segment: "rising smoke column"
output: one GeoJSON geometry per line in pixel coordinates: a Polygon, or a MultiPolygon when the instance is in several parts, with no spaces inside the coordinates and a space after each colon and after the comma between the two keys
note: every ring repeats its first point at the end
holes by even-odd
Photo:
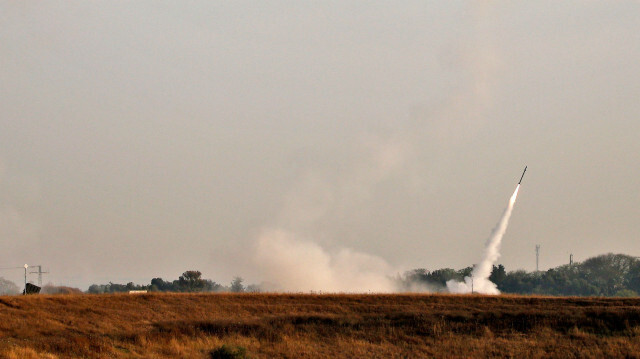
{"type": "Polygon", "coordinates": [[[274,224],[263,227],[256,239],[253,248],[252,264],[264,282],[263,289],[271,291],[300,292],[320,291],[325,292],[379,293],[396,291],[396,284],[391,278],[391,274],[399,272],[381,257],[348,248],[339,242],[341,234],[338,228],[344,218],[353,219],[365,212],[374,198],[376,186],[402,171],[407,156],[404,144],[391,138],[372,136],[359,143],[357,149],[363,151],[356,164],[350,165],[349,170],[336,176],[330,176],[328,171],[311,171],[296,185],[292,187],[286,198],[285,205],[274,224]],[[331,239],[337,240],[332,245],[331,239]]]}
{"type": "Polygon", "coordinates": [[[458,282],[451,280],[447,282],[447,288],[452,293],[468,293],[475,292],[485,294],[499,294],[500,292],[495,284],[489,280],[493,266],[500,255],[499,250],[502,239],[506,231],[511,214],[521,185],[519,183],[510,199],[507,207],[503,213],[500,220],[488,240],[485,249],[483,258],[479,265],[475,266],[472,272],[472,277],[465,277],[463,282],[458,282]]]}

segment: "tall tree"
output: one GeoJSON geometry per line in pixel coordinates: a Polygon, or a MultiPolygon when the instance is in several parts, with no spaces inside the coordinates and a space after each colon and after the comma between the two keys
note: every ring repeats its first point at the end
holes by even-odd
{"type": "Polygon", "coordinates": [[[230,288],[232,292],[237,292],[235,293],[244,292],[244,288],[243,283],[242,285],[243,279],[240,277],[235,277],[231,283],[231,287],[230,288]]]}
{"type": "Polygon", "coordinates": [[[197,292],[201,291],[205,288],[206,284],[205,280],[201,278],[201,271],[196,271],[191,270],[185,272],[180,276],[178,280],[178,284],[181,290],[187,292],[197,292]]]}

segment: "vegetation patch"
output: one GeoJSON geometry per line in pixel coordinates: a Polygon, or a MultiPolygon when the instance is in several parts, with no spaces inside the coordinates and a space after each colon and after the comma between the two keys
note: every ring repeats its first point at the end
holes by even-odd
{"type": "Polygon", "coordinates": [[[248,358],[245,348],[240,346],[233,346],[224,344],[218,348],[210,352],[210,359],[243,359],[248,358]]]}
{"type": "Polygon", "coordinates": [[[560,357],[635,357],[640,350],[640,299],[618,298],[567,298],[526,296],[432,295],[401,294],[391,295],[202,294],[156,294],[141,295],[106,294],[102,295],[32,296],[1,298],[14,306],[0,312],[0,327],[4,340],[0,341],[0,357],[16,357],[18,353],[39,353],[62,358],[123,358],[140,357],[173,358],[249,357],[256,358],[290,357],[482,357],[487,355],[515,357],[547,356],[551,353],[560,357]]]}

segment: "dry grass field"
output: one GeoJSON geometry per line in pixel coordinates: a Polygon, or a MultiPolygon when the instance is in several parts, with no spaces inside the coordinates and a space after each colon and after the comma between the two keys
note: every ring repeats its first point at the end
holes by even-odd
{"type": "Polygon", "coordinates": [[[377,358],[456,357],[640,357],[640,299],[568,298],[501,296],[409,295],[299,295],[277,294],[153,294],[121,295],[43,295],[23,297],[0,297],[0,358],[214,358],[240,351],[250,358],[302,358],[347,357],[377,358]]]}

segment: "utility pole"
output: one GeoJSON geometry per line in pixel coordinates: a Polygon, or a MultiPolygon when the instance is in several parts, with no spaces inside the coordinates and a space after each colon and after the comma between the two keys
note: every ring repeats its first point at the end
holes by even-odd
{"type": "Polygon", "coordinates": [[[474,272],[476,265],[477,264],[473,264],[472,269],[470,274],[471,280],[471,293],[474,294],[474,272]]]}
{"type": "Polygon", "coordinates": [[[573,261],[573,254],[570,254],[570,264],[569,262],[570,267],[572,267],[573,261]]]}
{"type": "Polygon", "coordinates": [[[471,288],[472,292],[470,293],[474,294],[474,280],[473,273],[471,273],[471,288]]]}
{"type": "Polygon", "coordinates": [[[27,280],[27,272],[28,264],[24,264],[24,281],[25,285],[24,294],[25,295],[27,294],[26,290],[27,280]]]}
{"type": "Polygon", "coordinates": [[[540,271],[539,270],[539,255],[540,245],[536,245],[536,272],[540,271]]]}
{"type": "Polygon", "coordinates": [[[38,271],[30,272],[32,274],[38,274],[38,286],[41,287],[42,287],[42,276],[43,274],[47,274],[50,272],[43,272],[42,270],[42,266],[41,265],[31,266],[33,267],[37,267],[38,269],[38,271]]]}

